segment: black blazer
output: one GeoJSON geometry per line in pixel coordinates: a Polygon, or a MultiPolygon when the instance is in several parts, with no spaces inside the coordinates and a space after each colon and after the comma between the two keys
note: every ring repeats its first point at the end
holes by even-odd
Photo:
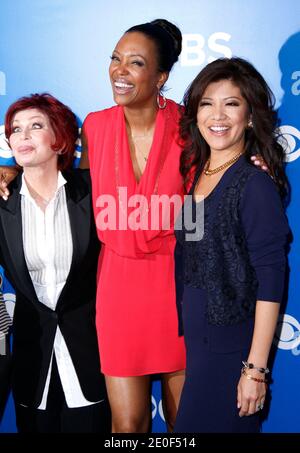
{"type": "Polygon", "coordinates": [[[97,237],[93,214],[89,171],[75,170],[63,174],[67,182],[65,188],[73,242],[73,253],[70,271],[54,312],[38,301],[27,267],[23,250],[20,187],[21,189],[21,174],[17,177],[10,187],[11,195],[6,203],[0,198],[0,262],[16,291],[16,301],[13,326],[13,390],[15,402],[38,408],[41,401],[51,357],[56,330],[59,326],[71,356],[84,396],[90,401],[99,401],[105,397],[105,388],[104,379],[100,372],[98,346],[95,323],[96,273],[100,245],[97,237]]]}

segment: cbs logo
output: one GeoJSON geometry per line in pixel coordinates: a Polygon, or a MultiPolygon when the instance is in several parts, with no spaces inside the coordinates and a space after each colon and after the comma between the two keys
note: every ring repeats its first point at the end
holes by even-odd
{"type": "Polygon", "coordinates": [[[152,419],[154,419],[158,413],[161,419],[165,422],[165,420],[163,412],[162,404],[162,400],[160,400],[158,404],[154,396],[152,394],[151,398],[152,406],[152,419]]]}
{"type": "Polygon", "coordinates": [[[11,293],[5,293],[3,294],[3,298],[4,300],[6,305],[6,309],[11,319],[13,319],[13,317],[15,306],[16,297],[15,294],[11,293]]]}
{"type": "Polygon", "coordinates": [[[294,71],[291,77],[292,80],[296,80],[297,81],[293,83],[291,89],[291,93],[295,96],[296,96],[300,95],[300,71],[294,71]]]}
{"type": "Polygon", "coordinates": [[[7,142],[4,131],[4,125],[0,125],[0,158],[7,159],[13,158],[12,157],[12,152],[7,142]]]}
{"type": "Polygon", "coordinates": [[[281,315],[278,322],[276,331],[274,341],[278,348],[284,350],[292,350],[294,355],[299,355],[300,353],[297,348],[299,347],[300,343],[300,324],[298,320],[292,316],[287,314],[281,315]]]}
{"type": "Polygon", "coordinates": [[[75,158],[79,158],[81,157],[82,145],[80,136],[81,134],[81,128],[79,128],[78,131],[78,138],[75,144],[75,149],[74,156],[75,158]]]}
{"type": "Polygon", "coordinates": [[[231,35],[227,33],[223,32],[215,32],[208,37],[207,42],[208,52],[204,52],[206,42],[204,36],[200,34],[193,34],[191,33],[187,34],[183,34],[182,46],[182,50],[181,54],[180,59],[181,66],[200,66],[205,62],[209,63],[213,61],[220,56],[231,58],[232,56],[232,52],[230,48],[222,42],[228,43],[231,39],[231,35]],[[216,56],[210,55],[209,50],[217,54],[216,56]]]}
{"type": "Polygon", "coordinates": [[[11,319],[13,319],[14,310],[15,306],[16,297],[14,293],[4,293],[2,294],[3,277],[1,273],[0,274],[0,300],[5,302],[6,309],[11,319]]]}
{"type": "Polygon", "coordinates": [[[300,131],[296,128],[292,126],[288,125],[283,126],[279,127],[279,135],[280,133],[279,141],[283,147],[285,152],[285,162],[291,162],[297,159],[300,155],[300,131]]]}

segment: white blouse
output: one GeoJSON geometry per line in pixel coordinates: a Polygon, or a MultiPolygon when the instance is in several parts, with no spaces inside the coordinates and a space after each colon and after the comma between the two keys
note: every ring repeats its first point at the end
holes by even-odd
{"type": "MultiPolygon", "coordinates": [[[[66,199],[65,187],[66,181],[59,171],[57,189],[53,197],[43,212],[30,194],[23,174],[22,184],[20,192],[21,196],[22,227],[23,233],[23,247],[28,270],[39,301],[51,309],[55,310],[58,299],[65,284],[70,270],[73,250],[72,237],[66,199]]],[[[67,406],[71,408],[87,406],[95,403],[86,400],[82,392],[74,366],[66,344],[58,325],[57,327],[54,343],[54,351],[67,406]]],[[[38,409],[46,409],[46,405],[52,366],[52,357],[51,359],[42,399],[38,409]]]]}

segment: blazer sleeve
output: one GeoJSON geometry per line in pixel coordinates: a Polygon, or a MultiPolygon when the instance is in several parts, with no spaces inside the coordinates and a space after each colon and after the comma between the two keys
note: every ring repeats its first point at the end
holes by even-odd
{"type": "Polygon", "coordinates": [[[240,207],[240,212],[242,224],[245,235],[251,263],[255,270],[258,281],[258,285],[257,300],[262,300],[280,303],[282,298],[285,280],[286,258],[286,249],[289,232],[289,226],[284,212],[282,203],[275,184],[269,176],[260,170],[249,178],[242,196],[240,207]]]}

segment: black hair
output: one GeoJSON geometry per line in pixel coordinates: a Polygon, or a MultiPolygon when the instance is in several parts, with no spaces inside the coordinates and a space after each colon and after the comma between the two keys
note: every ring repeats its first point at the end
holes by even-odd
{"type": "Polygon", "coordinates": [[[274,107],[275,102],[274,95],[263,77],[252,64],[241,58],[219,58],[203,68],[188,88],[183,98],[185,109],[180,124],[180,137],[183,142],[183,149],[180,160],[180,170],[186,185],[191,175],[191,169],[197,167],[201,171],[204,167],[210,155],[210,148],[198,130],[197,121],[198,106],[208,85],[221,80],[229,80],[239,87],[241,94],[248,104],[250,114],[253,127],[247,128],[245,135],[245,156],[249,162],[252,155],[260,154],[268,167],[282,197],[288,192],[288,183],[284,168],[284,150],[278,138],[278,119],[274,107]]]}
{"type": "Polygon", "coordinates": [[[178,27],[172,23],[164,19],[157,19],[150,22],[134,26],[128,29],[125,33],[136,32],[141,32],[154,42],[157,49],[158,61],[158,70],[161,72],[170,72],[174,64],[176,63],[181,52],[182,44],[182,34],[178,27]]]}

